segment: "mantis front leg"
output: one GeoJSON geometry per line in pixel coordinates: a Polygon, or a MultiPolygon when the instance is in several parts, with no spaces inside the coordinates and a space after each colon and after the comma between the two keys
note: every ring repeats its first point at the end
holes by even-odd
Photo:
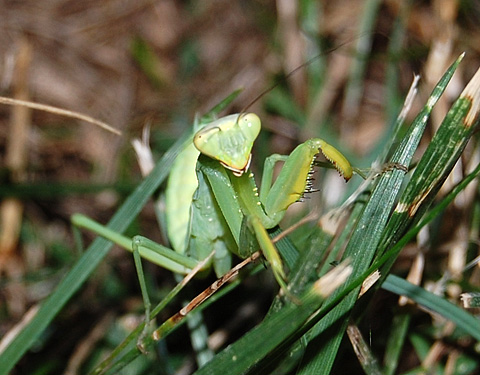
{"type": "MultiPolygon", "coordinates": [[[[201,169],[207,176],[222,211],[228,210],[231,204],[225,197],[233,195],[238,202],[244,215],[248,218],[248,222],[258,242],[265,257],[271,265],[275,278],[283,290],[288,293],[285,282],[286,278],[281,259],[275,247],[269,238],[266,230],[275,227],[280,222],[289,206],[301,199],[310,188],[310,178],[312,165],[316,155],[322,152],[326,157],[344,177],[347,181],[352,175],[352,168],[346,158],[332,146],[320,139],[310,139],[296,148],[288,157],[282,156],[275,156],[267,160],[267,165],[264,172],[264,181],[262,181],[262,191],[259,193],[251,172],[243,173],[239,176],[235,171],[229,173],[229,180],[222,183],[215,177],[226,173],[219,164],[205,158],[201,159],[201,169]],[[276,161],[286,161],[280,173],[272,186],[272,168],[276,161]],[[230,188],[230,182],[233,193],[225,194],[224,190],[230,188]]],[[[231,228],[232,233],[239,233],[238,228],[231,228]]],[[[244,258],[249,254],[238,254],[244,258]]]]}

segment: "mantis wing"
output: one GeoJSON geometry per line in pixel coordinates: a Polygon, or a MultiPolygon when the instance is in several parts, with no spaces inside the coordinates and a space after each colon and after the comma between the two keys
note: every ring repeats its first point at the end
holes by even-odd
{"type": "Polygon", "coordinates": [[[197,160],[200,153],[192,143],[179,153],[173,164],[169,177],[165,194],[166,196],[166,210],[167,233],[171,244],[174,250],[179,253],[185,254],[188,242],[187,240],[189,229],[189,225],[191,214],[190,209],[193,196],[198,186],[198,182],[195,171],[197,160]]]}

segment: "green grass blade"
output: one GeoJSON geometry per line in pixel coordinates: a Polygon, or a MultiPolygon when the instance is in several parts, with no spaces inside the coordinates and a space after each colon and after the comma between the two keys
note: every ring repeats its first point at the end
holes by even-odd
{"type": "Polygon", "coordinates": [[[444,299],[422,288],[412,284],[405,280],[394,275],[389,275],[384,283],[383,282],[382,288],[399,295],[403,295],[413,300],[419,304],[453,322],[466,333],[480,341],[480,320],[459,307],[444,299]]]}
{"type": "MultiPolygon", "coordinates": [[[[285,265],[290,269],[292,269],[297,261],[299,255],[299,251],[293,244],[288,237],[284,237],[278,241],[275,245],[282,257],[285,262],[285,265]]],[[[274,238],[282,233],[281,229],[277,228],[270,232],[270,237],[274,238]]]]}
{"type": "Polygon", "coordinates": [[[391,375],[395,374],[406,339],[411,319],[411,314],[404,309],[397,311],[393,319],[386,346],[384,358],[384,368],[383,370],[385,375],[391,375]]]}
{"type": "Polygon", "coordinates": [[[371,268],[372,272],[379,267],[387,262],[388,259],[395,258],[405,245],[415,237],[425,225],[429,223],[443,212],[449,204],[451,204],[458,194],[464,190],[466,186],[480,175],[480,163],[471,174],[467,176],[456,186],[423,218],[422,218],[420,222],[411,227],[405,235],[381,257],[373,263],[371,268]]]}
{"type": "MultiPolygon", "coordinates": [[[[392,247],[381,259],[395,258],[403,247],[417,235],[422,228],[442,213],[449,204],[457,197],[459,193],[463,191],[470,182],[477,178],[480,173],[480,165],[478,165],[473,172],[468,175],[456,186],[417,224],[408,231],[395,246],[392,247]]],[[[411,319],[411,314],[407,311],[401,310],[394,318],[392,328],[386,348],[384,363],[385,363],[385,374],[387,375],[395,373],[400,355],[403,348],[405,338],[407,334],[409,323],[411,319]]],[[[383,283],[382,288],[389,290],[393,289],[383,283]]],[[[388,276],[390,283],[392,279],[388,276]]],[[[375,263],[372,267],[376,268],[375,263]]]]}
{"type": "MultiPolygon", "coordinates": [[[[406,171],[395,168],[382,174],[361,217],[344,254],[344,258],[351,258],[353,267],[352,280],[363,274],[369,267],[379,245],[391,211],[401,187],[401,185],[406,171]]],[[[329,373],[334,361],[348,322],[349,313],[356,303],[359,287],[355,292],[350,294],[324,318],[314,328],[311,333],[309,339],[314,341],[307,349],[306,355],[307,365],[302,369],[301,374],[314,374],[329,373]],[[323,335],[316,337],[334,324],[334,329],[329,331],[328,338],[323,335]]],[[[418,115],[389,162],[405,166],[409,165],[422,135],[433,106],[438,100],[461,60],[462,55],[448,70],[433,92],[422,112],[418,115]]],[[[342,287],[336,292],[341,293],[342,287]]]]}
{"type": "MultiPolygon", "coordinates": [[[[330,274],[316,283],[300,298],[301,303],[297,304],[291,303],[286,306],[261,324],[252,330],[239,340],[225,349],[220,353],[210,362],[205,366],[196,372],[197,375],[220,374],[238,375],[243,374],[297,331],[319,307],[324,299],[324,297],[318,293],[324,289],[319,284],[330,284],[334,288],[339,285],[344,277],[330,274]],[[325,282],[328,277],[329,282],[325,282]]],[[[343,266],[339,266],[333,272],[334,274],[342,273],[343,266]]]]}
{"type": "MultiPolygon", "coordinates": [[[[366,200],[369,196],[371,192],[364,192],[359,199],[355,204],[349,215],[348,220],[346,224],[335,243],[333,247],[329,252],[326,259],[320,266],[318,273],[321,276],[330,270],[332,266],[340,257],[341,252],[345,247],[356,224],[365,208],[366,200]]],[[[329,222],[332,218],[325,218],[324,221],[326,225],[332,225],[329,222]]],[[[340,223],[335,223],[334,226],[337,227],[340,223]]],[[[335,232],[337,229],[335,227],[335,232]]]]}
{"type": "MultiPolygon", "coordinates": [[[[460,156],[476,127],[478,113],[480,84],[480,69],[472,79],[446,116],[417,166],[394,212],[382,241],[384,245],[382,251],[396,243],[410,225],[421,218],[431,203],[460,156]]],[[[395,259],[393,257],[390,266],[395,259]]]]}

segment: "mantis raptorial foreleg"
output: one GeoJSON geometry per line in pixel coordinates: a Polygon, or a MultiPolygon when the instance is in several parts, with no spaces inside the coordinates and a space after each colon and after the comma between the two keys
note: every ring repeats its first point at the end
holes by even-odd
{"type": "MultiPolygon", "coordinates": [[[[312,165],[316,155],[321,152],[332,162],[340,173],[348,180],[352,174],[352,167],[339,151],[321,139],[310,139],[296,148],[288,157],[277,155],[273,156],[267,160],[262,180],[262,186],[260,194],[251,172],[239,173],[238,167],[228,173],[228,180],[225,179],[225,174],[221,166],[211,160],[201,159],[202,170],[206,175],[222,211],[228,211],[234,202],[238,202],[262,250],[265,257],[270,264],[276,279],[283,290],[287,293],[286,278],[281,259],[269,237],[266,230],[275,227],[283,217],[288,207],[301,199],[306,192],[311,188],[310,179],[312,165]],[[271,184],[274,164],[279,161],[284,161],[285,163],[279,175],[273,184],[271,184]],[[225,189],[232,190],[226,194],[225,189]],[[222,175],[222,179],[217,178],[222,175]],[[233,196],[233,200],[229,198],[233,196]]],[[[239,233],[237,224],[229,224],[233,233],[239,233]]],[[[239,249],[239,255],[244,257],[249,254],[241,254],[242,249],[239,249]]],[[[241,243],[239,238],[236,243],[241,243]]],[[[226,131],[231,131],[229,127],[226,131]]],[[[204,138],[202,142],[207,142],[204,138]]]]}

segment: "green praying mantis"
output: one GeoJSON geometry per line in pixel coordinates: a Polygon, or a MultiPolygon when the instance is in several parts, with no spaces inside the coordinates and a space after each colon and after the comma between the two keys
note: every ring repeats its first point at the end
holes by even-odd
{"type": "MultiPolygon", "coordinates": [[[[346,158],[336,149],[321,139],[311,139],[300,145],[288,156],[273,155],[266,159],[260,191],[257,187],[249,168],[253,143],[259,134],[261,127],[260,119],[253,113],[240,113],[221,118],[208,124],[194,135],[193,145],[185,151],[185,157],[202,154],[215,161],[204,160],[197,170],[198,186],[194,200],[199,212],[209,207],[213,210],[218,203],[220,209],[208,214],[191,224],[196,240],[194,245],[190,239],[190,246],[195,246],[199,240],[206,243],[206,250],[201,258],[205,257],[212,249],[210,243],[215,245],[214,267],[218,277],[222,275],[231,268],[230,253],[235,253],[243,259],[252,252],[240,246],[242,226],[246,223],[253,233],[280,286],[286,291],[286,279],[281,260],[266,231],[277,226],[290,205],[300,200],[306,192],[311,190],[310,180],[312,164],[317,154],[321,152],[334,164],[339,172],[348,180],[352,174],[352,169],[346,158]],[[228,227],[222,225],[215,238],[210,238],[208,242],[200,236],[205,232],[202,227],[198,232],[193,227],[203,224],[218,223],[224,218],[228,227]],[[277,161],[284,161],[283,169],[272,185],[273,167],[277,161]],[[233,237],[233,244],[230,233],[233,237]]],[[[168,215],[174,212],[168,207],[179,188],[171,179],[167,191],[167,222],[173,223],[168,232],[172,243],[178,243],[177,249],[185,249],[187,234],[185,229],[189,211],[183,212],[183,233],[172,228],[180,223],[168,215]]],[[[178,160],[184,156],[180,155],[178,160]]]]}
{"type": "Polygon", "coordinates": [[[289,206],[303,198],[304,194],[311,191],[311,180],[312,166],[317,154],[322,153],[335,167],[347,181],[352,175],[352,167],[346,158],[335,148],[319,138],[310,139],[296,147],[289,156],[273,155],[266,158],[260,191],[249,168],[253,144],[261,129],[261,122],[258,116],[252,113],[241,113],[220,118],[203,126],[199,125],[192,142],[178,155],[171,169],[166,191],[166,210],[167,232],[173,251],[140,235],[131,240],[102,226],[85,216],[76,213],[71,219],[76,226],[92,230],[133,252],[139,260],[139,255],[177,273],[187,274],[213,251],[213,259],[203,267],[208,268],[213,267],[218,278],[223,275],[231,268],[233,253],[244,259],[254,251],[241,240],[246,230],[250,231],[272,270],[275,278],[283,291],[287,293],[286,276],[281,259],[267,232],[279,224],[289,206]],[[273,183],[273,166],[281,160],[284,164],[278,176],[273,183]]]}
{"type": "MultiPolygon", "coordinates": [[[[218,278],[231,269],[233,253],[244,259],[259,248],[270,266],[274,276],[282,291],[288,295],[287,278],[280,255],[269,237],[268,230],[278,226],[289,206],[303,198],[306,193],[312,191],[311,177],[313,164],[317,154],[322,153],[347,181],[354,171],[347,159],[335,148],[320,138],[310,139],[296,147],[289,156],[275,154],[266,158],[262,178],[261,189],[257,188],[250,166],[252,147],[261,129],[261,121],[255,113],[240,113],[220,118],[204,125],[198,125],[192,141],[177,156],[172,166],[166,190],[166,206],[165,210],[168,237],[173,250],[139,235],[131,239],[112,231],[81,214],[72,216],[73,225],[91,230],[133,252],[137,271],[141,272],[141,256],[178,274],[188,274],[213,252],[213,257],[203,265],[203,269],[213,268],[218,278]],[[273,180],[273,168],[278,161],[284,163],[279,175],[273,180]]],[[[148,323],[150,304],[144,283],[139,276],[146,309],[146,320],[148,323]]]]}

